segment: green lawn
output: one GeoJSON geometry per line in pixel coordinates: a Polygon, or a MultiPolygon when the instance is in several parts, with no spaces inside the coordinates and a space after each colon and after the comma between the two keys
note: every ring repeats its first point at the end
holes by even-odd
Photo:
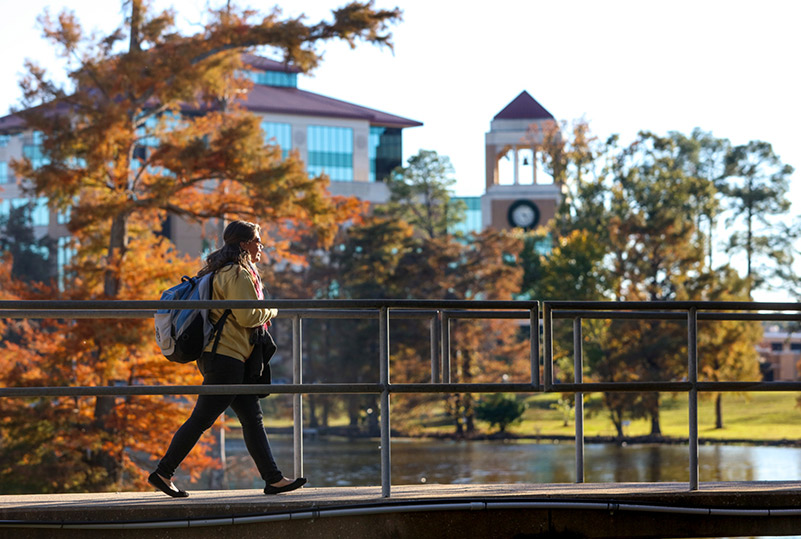
{"type": "MultiPolygon", "coordinates": [[[[715,429],[714,400],[704,395],[699,400],[699,437],[712,439],[768,441],[790,439],[801,440],[801,411],[796,401],[800,393],[780,392],[753,392],[745,394],[726,393],[723,397],[723,429],[715,429]]],[[[575,424],[571,409],[567,426],[564,426],[563,411],[557,405],[561,394],[547,393],[525,398],[528,406],[521,422],[507,429],[510,433],[522,436],[575,436],[575,424]]],[[[688,438],[688,394],[662,394],[660,419],[663,436],[688,438]]],[[[442,412],[442,407],[438,402],[425,412],[418,411],[415,418],[404,425],[398,413],[392,416],[393,427],[417,435],[451,434],[455,431],[452,423],[442,412]]],[[[585,394],[585,436],[616,436],[616,431],[602,404],[602,394],[585,394]]],[[[293,423],[287,413],[280,417],[268,408],[274,405],[292,404],[281,402],[282,397],[274,396],[275,401],[265,406],[265,421],[268,427],[289,427],[293,423]]],[[[650,434],[650,420],[634,420],[624,428],[626,436],[640,436],[650,434]]],[[[343,416],[331,417],[331,426],[347,425],[347,418],[343,416]]],[[[493,432],[485,422],[477,421],[478,430],[487,434],[493,432]]],[[[229,424],[233,426],[238,422],[232,416],[229,424]]]]}
{"type": "MultiPolygon", "coordinates": [[[[744,394],[724,393],[722,411],[724,429],[715,429],[714,401],[705,395],[699,400],[698,431],[701,438],[764,440],[801,439],[801,409],[795,404],[799,393],[779,392],[755,392],[744,394]]],[[[549,407],[558,401],[560,394],[541,394],[528,399],[529,406],[522,423],[511,428],[510,432],[521,435],[574,435],[575,425],[572,415],[567,427],[563,426],[563,413],[549,407]]],[[[688,437],[688,395],[683,393],[678,395],[662,394],[660,420],[663,436],[688,437]]],[[[585,436],[616,436],[616,431],[601,402],[601,394],[585,395],[585,436]]],[[[635,420],[623,430],[629,437],[650,434],[650,420],[635,420]]]]}

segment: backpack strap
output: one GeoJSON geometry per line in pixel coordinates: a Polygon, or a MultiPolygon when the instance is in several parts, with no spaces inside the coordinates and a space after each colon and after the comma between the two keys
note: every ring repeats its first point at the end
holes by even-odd
{"type": "MultiPolygon", "coordinates": [[[[213,335],[215,334],[214,341],[211,353],[213,358],[216,358],[216,352],[222,333],[223,327],[228,317],[231,313],[231,309],[226,309],[220,318],[214,326],[213,335]]],[[[216,271],[211,280],[211,296],[213,299],[214,278],[216,275],[216,271]]],[[[234,263],[229,263],[224,266],[230,265],[234,263]]]]}
{"type": "Polygon", "coordinates": [[[214,326],[213,333],[216,333],[214,340],[212,351],[212,357],[216,357],[216,351],[222,334],[222,330],[225,323],[228,317],[231,313],[231,309],[226,309],[221,317],[214,326]]]}

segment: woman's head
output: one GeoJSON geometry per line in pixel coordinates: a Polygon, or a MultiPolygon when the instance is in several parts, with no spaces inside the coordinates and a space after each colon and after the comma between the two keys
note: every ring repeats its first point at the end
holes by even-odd
{"type": "Polygon", "coordinates": [[[255,263],[260,261],[262,245],[260,237],[260,226],[254,223],[243,221],[233,221],[226,226],[223,235],[224,246],[210,254],[206,257],[206,266],[200,271],[199,275],[213,272],[225,265],[234,262],[246,267],[248,261],[255,263]]]}
{"type": "Polygon", "coordinates": [[[243,221],[232,221],[226,228],[223,235],[223,239],[226,246],[236,246],[247,253],[251,262],[258,262],[261,257],[261,251],[263,247],[260,236],[260,226],[254,223],[243,221]]]}
{"type": "Polygon", "coordinates": [[[223,234],[223,238],[225,247],[232,250],[238,248],[249,256],[251,262],[256,262],[260,261],[262,245],[260,235],[260,228],[258,224],[245,221],[234,221],[228,224],[223,234]]]}

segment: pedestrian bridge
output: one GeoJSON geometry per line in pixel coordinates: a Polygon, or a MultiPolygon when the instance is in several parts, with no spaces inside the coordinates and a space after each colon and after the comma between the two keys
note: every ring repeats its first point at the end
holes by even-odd
{"type": "MultiPolygon", "coordinates": [[[[0,398],[50,398],[67,396],[241,394],[293,394],[294,424],[294,476],[303,476],[303,394],[375,394],[380,396],[381,485],[372,487],[319,488],[309,487],[277,497],[267,497],[257,490],[195,491],[189,499],[170,499],[160,493],[142,492],[0,496],[0,537],[262,537],[268,534],[285,537],[696,537],[801,535],[801,477],[781,482],[699,483],[698,392],[753,391],[801,391],[801,382],[725,381],[699,381],[698,320],[801,320],[801,304],[736,302],[586,302],[379,300],[272,300],[264,301],[174,301],[174,308],[230,308],[275,307],[292,322],[293,384],[220,386],[0,387],[0,398]],[[390,394],[395,393],[500,393],[560,392],[576,394],[575,484],[445,485],[398,485],[391,482],[390,394]],[[584,483],[583,394],[603,391],[688,393],[688,483],[584,483]],[[623,318],[675,320],[686,328],[687,378],[683,380],[628,382],[584,382],[582,378],[582,320],[623,318]],[[539,330],[529,331],[530,380],[520,383],[451,383],[450,322],[458,318],[521,319],[539,330]],[[303,384],[302,321],[308,318],[371,318],[377,320],[379,379],[373,383],[303,384]],[[431,378],[427,383],[391,384],[389,332],[391,319],[411,317],[430,320],[431,378]],[[573,321],[574,382],[554,379],[553,322],[559,318],[573,321]]],[[[0,318],[148,318],[165,303],[153,301],[0,301],[0,318]]]]}
{"type": "Polygon", "coordinates": [[[249,539],[259,537],[305,538],[435,538],[632,537],[712,537],[801,535],[801,481],[780,482],[702,483],[698,490],[688,491],[686,483],[650,483],[511,485],[393,485],[391,498],[382,496],[381,487],[307,488],[279,496],[266,496],[259,490],[215,491],[193,491],[188,499],[171,499],[158,492],[0,496],[0,538],[56,538],[201,537],[249,539]]]}

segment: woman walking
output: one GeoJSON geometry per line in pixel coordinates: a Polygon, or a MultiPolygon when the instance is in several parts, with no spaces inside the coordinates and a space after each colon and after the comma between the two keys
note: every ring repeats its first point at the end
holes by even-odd
{"type": "MultiPolygon", "coordinates": [[[[240,421],[246,446],[266,484],[264,494],[275,494],[292,491],[306,484],[306,478],[287,479],[276,466],[263,424],[263,417],[258,395],[199,395],[192,414],[175,434],[166,453],[148,479],[150,484],[171,497],[187,497],[188,493],[175,487],[171,479],[177,468],[196,444],[202,434],[213,425],[217,418],[230,406],[240,421]]],[[[198,276],[213,273],[213,300],[249,300],[264,299],[262,285],[254,264],[260,260],[262,247],[259,225],[244,221],[234,221],[227,226],[223,235],[224,247],[209,254],[198,276]]],[[[252,352],[251,335],[257,328],[266,327],[277,313],[277,309],[232,309],[222,328],[216,353],[212,354],[212,342],[207,346],[197,363],[204,380],[202,385],[240,384],[246,381],[245,362],[252,352]]],[[[222,316],[224,309],[211,309],[210,319],[215,323],[222,316]]]]}

